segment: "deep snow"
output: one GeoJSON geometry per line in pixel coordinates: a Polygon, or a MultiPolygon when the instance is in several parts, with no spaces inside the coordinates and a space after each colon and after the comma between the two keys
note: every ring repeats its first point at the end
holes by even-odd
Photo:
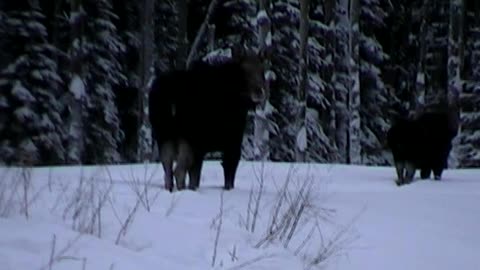
{"type": "Polygon", "coordinates": [[[218,242],[214,269],[304,269],[323,246],[328,259],[316,266],[323,269],[369,269],[480,270],[480,170],[447,170],[442,181],[418,180],[409,185],[397,187],[394,182],[394,169],[389,167],[373,167],[324,164],[320,165],[265,163],[264,174],[264,191],[254,234],[245,228],[251,187],[259,188],[260,163],[241,162],[237,176],[236,189],[223,193],[223,208],[220,204],[224,174],[218,161],[209,161],[204,166],[200,189],[196,192],[188,191],[169,193],[162,189],[163,183],[161,166],[156,164],[115,166],[38,168],[31,171],[23,169],[24,177],[14,170],[1,169],[0,200],[0,253],[0,270],[49,269],[49,259],[53,258],[51,269],[85,269],[89,270],[122,269],[211,269],[216,237],[218,242]],[[304,220],[304,227],[298,230],[287,247],[280,240],[258,248],[254,247],[265,235],[273,210],[278,202],[274,199],[290,171],[292,182],[290,189],[295,194],[295,185],[307,180],[313,180],[311,203],[309,217],[317,217],[304,220]],[[137,200],[134,190],[144,184],[132,185],[136,181],[142,183],[147,181],[150,211],[137,200]],[[122,226],[136,205],[137,209],[124,235],[118,236],[122,226]],[[25,214],[23,185],[14,184],[28,182],[28,219],[25,214]],[[298,255],[293,254],[314,226],[316,231],[306,239],[311,239],[298,255]],[[78,234],[80,230],[90,230],[91,234],[78,234]],[[100,211],[96,211],[99,201],[103,203],[100,211]],[[80,189],[79,185],[82,174],[84,179],[80,189]],[[55,236],[55,247],[51,248],[55,236]],[[93,216],[98,217],[90,224],[93,216]]]}

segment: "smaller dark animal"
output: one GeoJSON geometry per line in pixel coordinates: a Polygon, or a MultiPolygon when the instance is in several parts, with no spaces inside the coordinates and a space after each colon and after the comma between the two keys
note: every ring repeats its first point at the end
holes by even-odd
{"type": "Polygon", "coordinates": [[[421,114],[416,118],[404,118],[398,119],[394,125],[389,130],[387,134],[387,141],[393,155],[397,176],[398,176],[397,185],[401,185],[409,183],[413,180],[416,169],[420,169],[420,175],[422,179],[426,179],[430,177],[432,170],[434,175],[434,180],[440,180],[444,169],[448,167],[448,159],[452,146],[452,140],[456,136],[458,127],[458,119],[455,111],[447,111],[428,111],[421,114]]]}
{"type": "Polygon", "coordinates": [[[234,188],[234,183],[236,172],[240,158],[242,141],[246,123],[248,110],[254,109],[256,105],[264,101],[266,95],[263,90],[264,80],[264,72],[262,63],[258,55],[236,52],[231,60],[221,63],[211,64],[198,61],[188,70],[176,70],[158,75],[152,85],[152,89],[149,96],[150,120],[152,125],[153,137],[157,143],[161,161],[165,172],[165,188],[173,191],[173,177],[175,177],[177,189],[181,190],[185,188],[185,179],[188,172],[189,182],[188,188],[195,190],[199,187],[202,166],[205,155],[210,152],[220,152],[222,156],[222,164],[224,172],[224,188],[228,190],[234,188]]]}

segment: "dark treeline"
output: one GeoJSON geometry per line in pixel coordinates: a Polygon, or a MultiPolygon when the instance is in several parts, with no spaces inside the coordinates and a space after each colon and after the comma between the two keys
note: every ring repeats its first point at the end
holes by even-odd
{"type": "Polygon", "coordinates": [[[146,106],[150,83],[155,73],[187,66],[193,61],[235,46],[265,51],[269,94],[269,102],[250,115],[244,143],[243,158],[251,160],[332,162],[375,165],[391,165],[391,157],[385,143],[385,134],[395,116],[413,114],[433,104],[447,104],[459,96],[462,112],[461,130],[455,141],[451,166],[480,167],[480,2],[475,0],[323,0],[237,0],[142,0],[138,1],[116,0],[19,0],[0,1],[0,163],[39,165],[66,164],[99,164],[154,160],[146,106]]]}

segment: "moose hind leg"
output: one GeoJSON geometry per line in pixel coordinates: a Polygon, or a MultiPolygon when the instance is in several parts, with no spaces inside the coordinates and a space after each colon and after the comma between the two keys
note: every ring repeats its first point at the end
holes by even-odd
{"type": "Polygon", "coordinates": [[[171,142],[167,142],[160,145],[159,144],[160,160],[161,161],[164,171],[164,181],[165,189],[170,191],[171,193],[173,190],[173,164],[175,156],[175,147],[173,143],[171,142]]]}
{"type": "Polygon", "coordinates": [[[416,168],[414,164],[410,162],[406,162],[406,167],[405,165],[406,170],[405,175],[405,183],[411,183],[413,180],[415,174],[416,168]]]}
{"type": "Polygon", "coordinates": [[[192,167],[193,159],[193,154],[191,148],[187,142],[182,140],[178,144],[178,149],[177,162],[176,167],[174,173],[176,181],[177,189],[182,191],[186,186],[185,181],[187,173],[192,167]]]}
{"type": "Polygon", "coordinates": [[[395,161],[395,167],[398,179],[397,178],[396,184],[399,185],[403,185],[405,180],[404,177],[405,166],[405,162],[401,161],[395,161]]]}

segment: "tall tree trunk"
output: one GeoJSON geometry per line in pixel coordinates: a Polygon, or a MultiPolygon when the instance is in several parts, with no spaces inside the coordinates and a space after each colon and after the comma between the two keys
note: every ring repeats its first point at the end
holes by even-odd
{"type": "Polygon", "coordinates": [[[72,0],[70,8],[71,35],[70,46],[70,64],[71,80],[69,88],[68,100],[69,108],[68,130],[67,155],[67,162],[70,164],[81,164],[85,149],[84,136],[83,107],[85,96],[84,68],[82,64],[83,52],[82,48],[83,46],[83,21],[85,14],[83,15],[82,0],[72,0]]]}
{"type": "Polygon", "coordinates": [[[349,93],[349,118],[350,116],[349,125],[349,136],[348,158],[347,163],[356,164],[361,164],[361,152],[360,129],[361,125],[360,121],[360,74],[359,70],[360,64],[359,46],[360,38],[359,20],[360,16],[360,0],[350,0],[350,16],[351,20],[350,37],[350,47],[352,59],[349,72],[353,81],[352,87],[349,93]]]}
{"type": "Polygon", "coordinates": [[[307,90],[308,78],[307,67],[308,55],[307,51],[309,27],[309,8],[310,0],[300,0],[300,26],[299,33],[300,31],[299,74],[299,82],[297,94],[298,104],[299,108],[298,108],[297,129],[295,153],[296,157],[295,156],[296,161],[301,162],[305,161],[307,144],[308,144],[306,126],[306,111],[307,103],[306,105],[307,90]]]}
{"type": "Polygon", "coordinates": [[[427,84],[425,100],[425,104],[428,105],[444,101],[447,95],[448,81],[447,69],[448,57],[448,42],[447,37],[449,22],[449,1],[443,0],[445,1],[431,1],[427,7],[426,16],[429,16],[430,31],[428,31],[428,47],[425,62],[425,68],[427,75],[427,84]]]}
{"type": "Polygon", "coordinates": [[[186,66],[186,62],[188,51],[189,42],[188,39],[188,0],[177,0],[176,3],[179,16],[178,19],[179,21],[177,43],[178,41],[178,47],[176,59],[176,68],[183,68],[186,66]]]}
{"type": "Polygon", "coordinates": [[[463,7],[464,5],[463,0],[450,0],[450,13],[449,24],[448,47],[448,66],[447,70],[448,82],[448,103],[457,103],[461,88],[462,79],[460,78],[463,55],[463,7]]]}
{"type": "Polygon", "coordinates": [[[154,0],[142,0],[140,3],[141,7],[139,10],[140,14],[141,28],[139,67],[138,68],[139,79],[138,86],[139,91],[138,98],[139,113],[138,126],[138,130],[137,157],[137,161],[144,161],[151,160],[152,156],[152,144],[150,124],[148,120],[148,98],[149,84],[153,75],[154,41],[154,22],[153,18],[154,4],[154,0]]]}
{"type": "MultiPolygon", "coordinates": [[[[422,6],[421,11],[421,17],[422,17],[418,36],[419,40],[418,45],[418,52],[419,50],[417,61],[415,87],[415,92],[416,92],[412,101],[413,105],[409,107],[416,115],[420,113],[424,108],[425,104],[426,86],[426,76],[425,67],[424,63],[427,51],[427,34],[428,27],[427,24],[428,17],[427,13],[429,8],[430,0],[425,0],[422,6]]],[[[414,10],[411,11],[414,12],[414,10]]]]}
{"type": "MultiPolygon", "coordinates": [[[[460,97],[462,85],[461,70],[461,66],[463,66],[463,33],[464,11],[464,0],[450,0],[449,34],[448,37],[448,65],[447,69],[448,83],[447,101],[449,109],[450,130],[457,132],[460,120],[460,97]]],[[[458,167],[458,158],[456,150],[458,145],[458,140],[455,140],[450,163],[453,167],[458,167]]]]}
{"type": "Polygon", "coordinates": [[[349,46],[350,25],[349,0],[339,0],[336,12],[337,19],[336,30],[336,35],[337,41],[336,45],[335,66],[335,70],[333,82],[335,90],[336,127],[336,142],[341,162],[346,163],[349,161],[349,122],[350,117],[349,114],[348,102],[352,79],[349,73],[350,69],[351,54],[349,46]]]}
{"type": "MultiPolygon", "coordinates": [[[[269,105],[270,81],[267,77],[264,87],[265,89],[266,99],[265,103],[261,105],[261,108],[258,108],[254,116],[254,136],[255,160],[269,160],[270,156],[269,141],[270,136],[268,127],[269,123],[267,107],[269,105]]],[[[259,7],[259,12],[263,13],[267,17],[265,21],[260,21],[258,46],[260,51],[264,52],[268,51],[271,46],[271,22],[268,16],[268,0],[260,0],[259,7]]],[[[265,70],[269,70],[271,65],[270,59],[268,58],[269,54],[266,54],[266,59],[264,59],[265,70]]]]}

